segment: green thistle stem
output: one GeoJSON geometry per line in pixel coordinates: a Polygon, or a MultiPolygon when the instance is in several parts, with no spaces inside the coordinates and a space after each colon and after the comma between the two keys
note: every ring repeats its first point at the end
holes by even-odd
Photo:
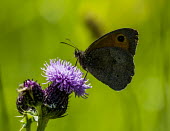
{"type": "Polygon", "coordinates": [[[26,128],[26,131],[31,131],[31,126],[32,122],[28,120],[26,128]]]}
{"type": "Polygon", "coordinates": [[[48,118],[43,117],[39,117],[38,124],[37,131],[45,131],[45,129],[49,120],[48,118]]]}
{"type": "Polygon", "coordinates": [[[45,131],[45,129],[49,120],[48,117],[43,117],[42,113],[42,109],[41,106],[40,106],[36,107],[36,108],[38,112],[38,124],[37,131],[45,131]]]}

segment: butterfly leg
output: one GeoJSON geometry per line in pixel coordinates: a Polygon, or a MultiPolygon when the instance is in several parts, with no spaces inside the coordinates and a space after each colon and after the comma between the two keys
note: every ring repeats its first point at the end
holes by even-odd
{"type": "Polygon", "coordinates": [[[88,72],[87,70],[86,73],[84,77],[84,79],[86,79],[88,72]]]}
{"type": "Polygon", "coordinates": [[[77,59],[74,67],[78,66],[77,65],[78,59],[77,59]]]}

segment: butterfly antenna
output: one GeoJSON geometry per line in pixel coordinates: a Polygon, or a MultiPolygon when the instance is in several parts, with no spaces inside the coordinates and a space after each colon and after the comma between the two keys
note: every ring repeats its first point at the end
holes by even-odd
{"type": "Polygon", "coordinates": [[[70,42],[72,45],[76,47],[74,43],[68,38],[65,39],[70,42]]]}
{"type": "MultiPolygon", "coordinates": [[[[60,43],[68,45],[74,48],[78,51],[80,50],[75,46],[65,42],[60,42],[60,43]]],[[[77,59],[74,67],[76,67],[78,62],[78,57],[77,59]]],[[[66,38],[68,39],[65,39],[73,44],[73,43],[70,39],[66,38]]]]}
{"type": "Polygon", "coordinates": [[[60,43],[68,45],[78,50],[80,50],[78,48],[68,43],[64,42],[60,42],[60,43]]]}

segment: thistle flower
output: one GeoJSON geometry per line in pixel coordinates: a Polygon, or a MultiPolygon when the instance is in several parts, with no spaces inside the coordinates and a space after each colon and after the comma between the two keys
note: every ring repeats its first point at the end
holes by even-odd
{"type": "Polygon", "coordinates": [[[36,81],[31,80],[27,79],[29,80],[24,81],[24,83],[20,85],[18,89],[19,95],[17,99],[17,103],[16,103],[18,111],[22,114],[25,111],[31,110],[35,110],[34,106],[35,107],[41,105],[42,105],[44,95],[44,91],[42,90],[40,85],[35,82],[36,81]]]}
{"type": "Polygon", "coordinates": [[[49,87],[45,89],[44,104],[45,105],[43,113],[49,118],[52,119],[60,117],[62,117],[65,112],[66,112],[68,104],[69,95],[73,92],[78,96],[82,96],[82,97],[86,95],[85,90],[92,87],[88,84],[87,83],[86,85],[87,81],[84,77],[83,79],[83,73],[76,67],[72,66],[71,63],[65,61],[53,59],[54,60],[50,60],[50,64],[46,63],[44,68],[41,69],[44,71],[44,77],[46,77],[47,83],[51,83],[49,87]]]}
{"type": "Polygon", "coordinates": [[[61,91],[65,91],[67,94],[71,94],[73,92],[78,96],[84,96],[88,93],[85,93],[85,90],[92,87],[88,84],[87,83],[86,85],[87,81],[84,77],[83,79],[83,73],[76,67],[71,65],[73,64],[70,63],[65,61],[59,60],[61,59],[55,60],[57,59],[52,59],[51,61],[50,59],[50,64],[47,63],[43,65],[46,67],[41,69],[43,70],[45,75],[42,76],[46,77],[47,83],[51,82],[52,85],[50,85],[57,88],[61,91]]]}

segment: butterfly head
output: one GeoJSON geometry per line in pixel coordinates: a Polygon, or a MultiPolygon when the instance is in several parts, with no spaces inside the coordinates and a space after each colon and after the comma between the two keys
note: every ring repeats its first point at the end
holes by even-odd
{"type": "Polygon", "coordinates": [[[83,56],[84,52],[77,49],[76,48],[74,53],[75,57],[79,59],[80,58],[83,56]]]}
{"type": "Polygon", "coordinates": [[[86,68],[87,62],[85,56],[85,52],[83,51],[81,51],[77,49],[75,49],[75,53],[74,54],[77,59],[79,63],[82,67],[83,69],[87,71],[87,66],[86,68]]]}

